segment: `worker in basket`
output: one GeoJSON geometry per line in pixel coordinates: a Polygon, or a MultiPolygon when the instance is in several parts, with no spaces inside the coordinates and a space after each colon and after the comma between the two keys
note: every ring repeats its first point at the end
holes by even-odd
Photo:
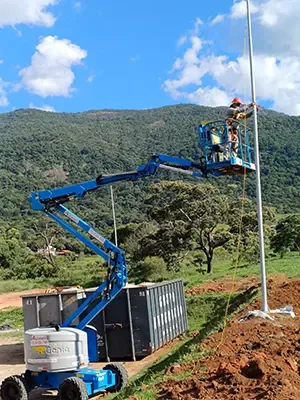
{"type": "Polygon", "coordinates": [[[224,146],[224,142],[223,133],[219,131],[220,130],[215,127],[211,127],[207,132],[207,137],[211,144],[211,152],[209,155],[209,161],[216,162],[224,161],[223,160],[223,155],[225,150],[224,146]]]}
{"type": "Polygon", "coordinates": [[[230,144],[231,153],[233,157],[237,157],[238,153],[239,143],[239,120],[243,119],[247,119],[251,117],[253,113],[253,109],[249,110],[255,106],[257,107],[255,103],[252,103],[247,105],[242,103],[241,99],[235,97],[232,102],[229,108],[225,117],[225,121],[229,127],[229,136],[228,141],[230,144]]]}

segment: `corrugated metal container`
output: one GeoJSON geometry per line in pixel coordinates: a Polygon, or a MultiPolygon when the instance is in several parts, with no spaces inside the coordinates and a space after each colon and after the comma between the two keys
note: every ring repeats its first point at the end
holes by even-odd
{"type": "MultiPolygon", "coordinates": [[[[181,280],[167,281],[158,284],[148,283],[137,285],[127,285],[120,293],[90,324],[96,328],[98,333],[98,343],[99,361],[122,360],[133,360],[140,359],[152,353],[164,345],[187,331],[188,327],[186,305],[182,279],[181,280]]],[[[45,327],[51,324],[61,324],[81,304],[85,297],[91,295],[97,288],[69,291],[64,293],[28,295],[23,297],[24,325],[25,330],[37,327],[45,327]]],[[[93,303],[81,317],[82,319],[93,306],[93,303]]]]}
{"type": "MultiPolygon", "coordinates": [[[[66,290],[66,292],[45,294],[29,295],[22,296],[23,311],[24,317],[24,330],[26,330],[38,327],[47,327],[51,325],[62,324],[78,307],[86,296],[83,289],[75,289],[73,290],[66,290]]],[[[74,321],[74,325],[80,321],[78,319],[74,321]]]]}
{"type": "MultiPolygon", "coordinates": [[[[120,293],[90,324],[97,329],[99,336],[99,360],[104,361],[127,359],[134,360],[142,358],[152,353],[175,338],[187,331],[188,327],[185,297],[183,284],[182,280],[164,282],[157,284],[129,285],[125,288],[120,293]]],[[[92,293],[95,289],[90,289],[85,292],[87,296],[92,293]]]]}

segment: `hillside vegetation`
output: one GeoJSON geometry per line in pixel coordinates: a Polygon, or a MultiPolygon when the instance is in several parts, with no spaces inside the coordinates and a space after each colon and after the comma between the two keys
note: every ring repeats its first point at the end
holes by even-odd
{"type": "MultiPolygon", "coordinates": [[[[151,110],[135,111],[91,111],[77,114],[51,113],[34,110],[22,110],[0,115],[0,176],[1,182],[0,205],[0,216],[5,219],[18,218],[31,213],[26,199],[31,191],[65,185],[95,178],[98,174],[130,170],[147,161],[153,151],[196,159],[199,155],[195,126],[202,120],[214,119],[223,117],[225,109],[221,108],[212,108],[189,105],[179,105],[151,110]]],[[[263,198],[265,202],[274,205],[281,212],[299,211],[300,175],[299,143],[300,139],[300,119],[268,111],[261,111],[259,117],[259,126],[261,153],[263,198]]],[[[151,182],[139,182],[134,184],[127,183],[118,186],[117,193],[118,216],[125,222],[139,218],[140,211],[136,209],[141,190],[151,182]]],[[[85,212],[89,218],[99,226],[110,219],[110,212],[107,189],[103,189],[102,194],[94,195],[83,201],[85,212]]],[[[248,182],[248,196],[255,197],[255,174],[248,182]]],[[[226,190],[226,183],[240,180],[235,177],[229,179],[218,179],[218,185],[226,190]]],[[[166,175],[160,172],[155,179],[166,175]]]]}
{"type": "MultiPolygon", "coordinates": [[[[44,234],[48,232],[48,240],[57,235],[54,244],[58,249],[67,248],[78,254],[84,250],[82,244],[74,239],[67,238],[64,231],[58,236],[55,228],[47,228],[48,219],[40,213],[32,211],[27,199],[32,191],[54,188],[96,178],[100,174],[129,171],[146,162],[153,153],[158,152],[198,160],[200,156],[195,126],[202,121],[222,118],[226,110],[222,108],[211,108],[192,105],[180,105],[148,110],[113,110],[91,111],[76,114],[52,113],[28,109],[0,115],[0,235],[0,253],[1,275],[3,279],[41,276],[50,277],[57,274],[58,267],[52,263],[45,265],[45,259],[38,263],[32,252],[46,245],[44,234]]],[[[299,144],[300,140],[300,119],[268,111],[260,111],[259,116],[259,125],[264,206],[275,206],[278,213],[299,213],[300,173],[299,144]]],[[[146,190],[152,183],[167,180],[181,180],[182,176],[160,170],[155,176],[134,183],[126,182],[114,186],[117,219],[118,226],[146,221],[151,207],[146,201],[146,190]]],[[[105,187],[91,195],[70,204],[70,208],[98,228],[106,235],[111,235],[112,217],[109,188],[105,187]]],[[[232,183],[241,188],[241,177],[233,176],[229,178],[210,178],[209,182],[218,187],[220,195],[232,196],[232,183]]],[[[255,173],[247,181],[247,194],[250,199],[255,197],[255,173]]],[[[204,193],[207,182],[184,176],[185,181],[203,185],[204,193]]],[[[166,231],[172,237],[172,231],[160,224],[158,234],[166,238],[166,231]]],[[[152,227],[144,228],[145,242],[150,243],[146,236],[153,234],[152,227]]],[[[184,224],[176,234],[188,235],[189,230],[182,231],[184,224]]],[[[156,254],[156,243],[147,255],[156,254]]],[[[235,192],[239,198],[242,193],[239,189],[235,192]]],[[[165,245],[163,241],[159,244],[164,249],[165,245]]],[[[238,207],[238,200],[233,208],[238,207]]],[[[138,240],[132,239],[135,245],[138,240]]]]}

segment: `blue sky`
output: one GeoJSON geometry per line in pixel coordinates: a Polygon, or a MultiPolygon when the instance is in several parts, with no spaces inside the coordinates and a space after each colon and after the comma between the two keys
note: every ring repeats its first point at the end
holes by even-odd
{"type": "MultiPolygon", "coordinates": [[[[237,58],[243,55],[245,19],[241,1],[219,0],[212,2],[202,2],[195,0],[184,2],[166,0],[162,1],[141,2],[136,0],[103,2],[98,0],[29,0],[31,11],[26,9],[25,0],[3,0],[0,6],[1,44],[0,51],[1,103],[0,113],[20,108],[43,107],[61,112],[76,112],[91,109],[114,108],[129,108],[144,109],[185,102],[215,106],[226,104],[235,93],[250,99],[248,61],[237,58]],[[218,14],[222,15],[214,25],[213,20],[218,14]]],[[[255,41],[265,26],[262,22],[262,13],[258,7],[262,3],[275,2],[279,0],[258,0],[253,5],[255,41]]],[[[278,101],[266,87],[262,89],[258,80],[258,95],[262,103],[284,111],[281,105],[277,106],[278,101]]],[[[257,49],[263,67],[268,67],[269,53],[260,43],[257,49]]],[[[276,76],[273,63],[270,67],[276,76]]],[[[259,76],[259,80],[264,81],[264,76],[259,76]]]]}

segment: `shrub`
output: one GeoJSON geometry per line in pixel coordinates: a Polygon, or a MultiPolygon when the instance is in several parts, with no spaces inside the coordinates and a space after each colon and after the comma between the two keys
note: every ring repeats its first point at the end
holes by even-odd
{"type": "Polygon", "coordinates": [[[133,280],[138,283],[145,281],[158,282],[164,280],[167,274],[167,266],[165,262],[161,257],[154,256],[152,257],[147,257],[142,261],[138,262],[135,266],[131,268],[130,273],[131,280],[133,280]]]}

